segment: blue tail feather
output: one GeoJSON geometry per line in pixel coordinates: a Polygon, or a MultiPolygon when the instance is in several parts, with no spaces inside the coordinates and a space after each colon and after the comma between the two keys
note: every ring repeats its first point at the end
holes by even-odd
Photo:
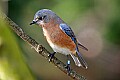
{"type": "Polygon", "coordinates": [[[78,49],[79,48],[76,48],[76,52],[79,57],[80,62],[83,68],[84,67],[86,70],[88,67],[88,66],[86,62],[83,58],[81,54],[78,49]]]}

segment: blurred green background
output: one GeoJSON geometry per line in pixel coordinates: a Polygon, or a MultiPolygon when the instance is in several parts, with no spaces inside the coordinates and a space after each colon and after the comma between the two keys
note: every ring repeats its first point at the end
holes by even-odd
{"type": "MultiPolygon", "coordinates": [[[[34,26],[30,26],[29,24],[33,19],[35,13],[39,10],[45,8],[53,10],[56,14],[60,16],[65,22],[69,24],[75,33],[80,42],[86,46],[89,50],[90,51],[87,51],[81,50],[81,54],[82,52],[84,58],[90,67],[86,70],[85,70],[74,65],[74,63],[71,58],[72,63],[71,67],[79,73],[84,76],[89,80],[120,80],[120,0],[66,0],[1,0],[0,3],[1,9],[15,22],[29,35],[44,46],[51,52],[53,52],[52,50],[46,41],[42,33],[42,29],[39,27],[35,25],[34,26]]],[[[0,22],[0,80],[73,80],[58,69],[52,64],[51,64],[45,59],[40,55],[38,54],[26,43],[13,32],[1,19],[0,22]]],[[[65,56],[61,54],[56,54],[56,57],[63,61],[64,62],[68,61],[67,60],[66,56],[65,56]]]]}

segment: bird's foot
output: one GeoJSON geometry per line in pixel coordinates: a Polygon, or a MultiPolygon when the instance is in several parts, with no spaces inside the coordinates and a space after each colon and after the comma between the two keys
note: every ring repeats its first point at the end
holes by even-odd
{"type": "Polygon", "coordinates": [[[66,68],[68,73],[66,74],[70,75],[71,68],[70,67],[70,60],[68,60],[67,63],[68,64],[64,67],[66,68]]]}
{"type": "Polygon", "coordinates": [[[54,53],[50,53],[49,58],[49,62],[51,62],[51,61],[54,56],[56,52],[52,52],[54,53]]]}

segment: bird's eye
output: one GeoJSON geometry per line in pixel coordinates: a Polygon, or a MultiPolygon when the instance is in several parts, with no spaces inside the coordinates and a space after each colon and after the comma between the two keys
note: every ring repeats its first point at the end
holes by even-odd
{"type": "Polygon", "coordinates": [[[42,20],[47,16],[41,16],[43,17],[39,17],[36,19],[42,20]]]}
{"type": "Polygon", "coordinates": [[[43,20],[46,16],[45,14],[43,17],[43,20]]]}
{"type": "Polygon", "coordinates": [[[40,17],[37,19],[42,20],[43,20],[43,17],[40,17]]]}

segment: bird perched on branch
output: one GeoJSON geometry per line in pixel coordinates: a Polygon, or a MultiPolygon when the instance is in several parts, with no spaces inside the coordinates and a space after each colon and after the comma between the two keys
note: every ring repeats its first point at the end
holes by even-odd
{"type": "MultiPolygon", "coordinates": [[[[80,67],[81,66],[85,68],[86,70],[88,67],[88,66],[84,59],[83,58],[78,48],[79,47],[86,50],[89,50],[85,47],[79,42],[78,41],[75,36],[74,33],[70,27],[59,17],[52,11],[48,9],[44,9],[40,10],[35,14],[34,19],[30,24],[30,25],[35,24],[36,24],[42,27],[45,38],[46,36],[47,41],[51,47],[54,51],[54,53],[50,55],[50,60],[51,60],[53,56],[54,56],[56,52],[61,53],[65,55],[70,55],[73,59],[76,65],[80,67]]],[[[67,65],[68,70],[70,69],[69,64],[70,66],[70,60],[68,60],[67,65]]]]}

